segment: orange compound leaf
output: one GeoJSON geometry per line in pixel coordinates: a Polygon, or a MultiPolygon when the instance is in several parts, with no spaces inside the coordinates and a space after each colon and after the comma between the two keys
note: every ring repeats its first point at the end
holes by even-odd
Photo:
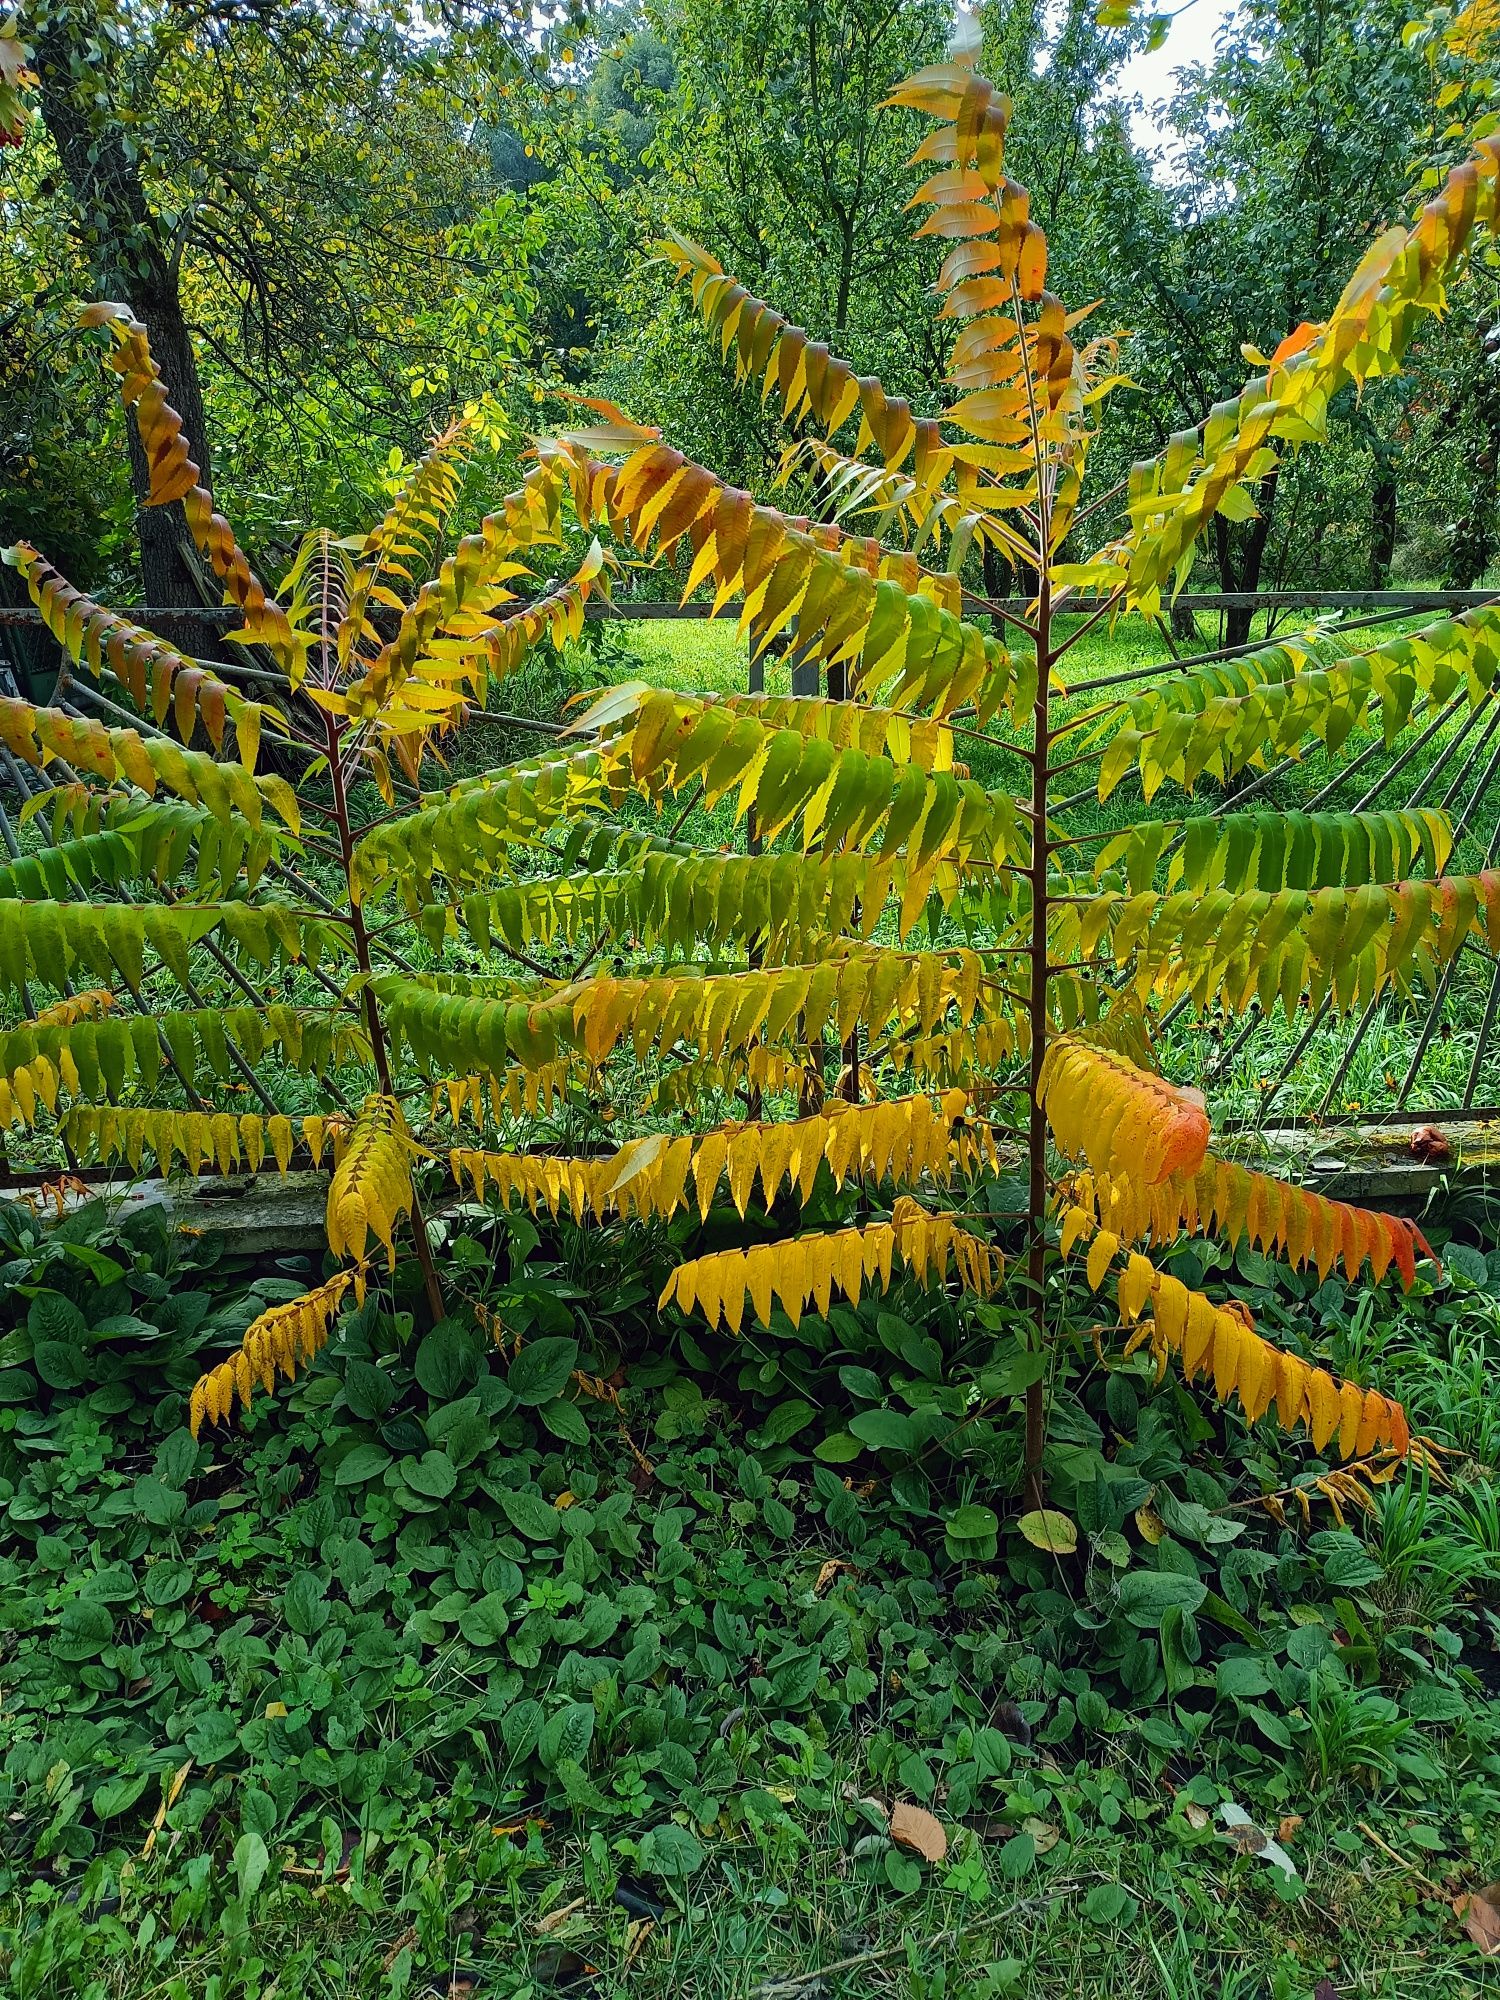
{"type": "MultiPolygon", "coordinates": [[[[830,525],[791,520],[662,445],[639,445],[621,466],[603,462],[575,435],[553,439],[545,448],[547,465],[566,478],[574,509],[585,531],[600,527],[661,559],[683,540],[693,552],[683,598],[711,583],[715,616],[738,596],[738,614],[756,655],[796,618],[800,641],[813,649],[806,655],[848,665],[850,693],[914,711],[929,706],[939,717],[972,702],[981,725],[1004,705],[1021,716],[1034,698],[1034,662],[958,615],[963,605],[953,577],[924,568],[910,550],[891,550],[830,525]]],[[[935,495],[952,462],[933,425],[923,421],[911,470],[912,490],[935,495]]],[[[872,392],[865,409],[894,448],[881,454],[894,466],[906,453],[887,425],[888,406],[872,392]]],[[[625,439],[609,441],[590,433],[595,443],[625,450],[625,439]]]]}
{"type": "Polygon", "coordinates": [[[1073,1185],[1074,1199],[1097,1217],[1098,1223],[1128,1241],[1170,1242],[1182,1228],[1212,1234],[1234,1246],[1244,1240],[1257,1249],[1284,1257],[1294,1267],[1313,1265],[1325,1278],[1339,1261],[1352,1281],[1366,1265],[1379,1283],[1394,1264],[1406,1289],[1414,1282],[1417,1255],[1439,1262],[1421,1229],[1410,1219],[1343,1203],[1211,1155],[1205,1157],[1196,1174],[1173,1175],[1148,1187],[1120,1172],[1077,1177],[1073,1185]]]}
{"type": "MultiPolygon", "coordinates": [[[[4,561],[20,573],[48,631],[69,656],[101,681],[106,667],[127,690],[134,704],[160,726],[171,713],[183,744],[190,741],[200,720],[216,751],[222,748],[227,721],[254,712],[256,719],[248,737],[258,744],[260,706],[246,702],[217,676],[182,655],[147,629],[98,604],[71,584],[30,545],[22,541],[4,552],[4,561]]],[[[243,757],[247,768],[253,768],[254,755],[243,757]]]]}
{"type": "Polygon", "coordinates": [[[1111,1051],[1070,1035],[1053,1040],[1044,1059],[1039,1095],[1057,1146],[1068,1158],[1085,1158],[1096,1175],[1150,1188],[1176,1175],[1195,1174],[1204,1162],[1211,1127],[1199,1092],[1176,1087],[1111,1051]]]}
{"type": "Polygon", "coordinates": [[[265,645],[289,672],[297,652],[287,613],[254,574],[225,517],[214,510],[211,495],[200,480],[200,468],[193,458],[180,415],[171,405],[150,349],[148,330],[123,304],[101,302],[86,307],[79,317],[82,327],[107,329],[115,343],[108,365],[121,377],[121,400],[134,411],[149,470],[149,506],[160,506],[181,500],[190,534],[199,552],[207,559],[223,585],[225,602],[236,605],[244,616],[243,638],[265,645]]]}

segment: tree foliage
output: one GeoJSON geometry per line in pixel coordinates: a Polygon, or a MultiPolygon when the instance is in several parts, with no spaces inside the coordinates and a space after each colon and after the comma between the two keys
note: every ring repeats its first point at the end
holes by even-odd
{"type": "MultiPolygon", "coordinates": [[[[14,328],[13,390],[34,446],[0,497],[9,536],[41,530],[72,425],[66,401],[82,392],[69,324],[74,297],[120,299],[146,329],[208,477],[234,499],[250,546],[287,541],[287,523],[378,502],[383,468],[371,439],[405,459],[437,411],[503,391],[530,312],[530,240],[490,176],[469,103],[479,56],[456,63],[454,35],[435,41],[401,13],[348,0],[330,8],[289,0],[246,8],[121,7],[116,0],[47,0],[28,14],[33,66],[26,143],[15,163],[26,229],[5,251],[8,281],[30,308],[14,328]]],[[[148,603],[200,602],[199,575],[175,509],[145,505],[147,471],[134,444],[130,466],[148,603]]],[[[113,487],[109,531],[75,552],[103,573],[131,527],[130,494],[113,487]]],[[[67,456],[67,485],[87,507],[100,505],[67,456]]],[[[486,60],[509,61],[497,31],[486,60]]]]}

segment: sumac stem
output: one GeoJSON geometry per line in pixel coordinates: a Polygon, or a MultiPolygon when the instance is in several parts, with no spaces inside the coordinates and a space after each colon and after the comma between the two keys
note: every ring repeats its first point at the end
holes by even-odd
{"type": "MultiPolygon", "coordinates": [[[[1047,1031],[1049,845],[1047,835],[1051,613],[1049,568],[1045,557],[1040,567],[1037,625],[1037,684],[1032,755],[1031,976],[1028,1009],[1031,1036],[1028,1147],[1030,1241],[1028,1251],[1028,1279],[1033,1295],[1034,1335],[1039,1351],[1047,1345],[1046,1297],[1047,1131],[1040,1090],[1047,1031]]],[[[1024,1466],[1027,1501],[1032,1509],[1044,1505],[1042,1462],[1045,1440],[1045,1382],[1040,1379],[1028,1385],[1025,1402],[1024,1466]]]]}
{"type": "MultiPolygon", "coordinates": [[[[1035,636],[1037,675],[1032,750],[1031,851],[1031,972],[1028,1014],[1031,1035],[1028,1146],[1030,1238],[1027,1275],[1033,1296],[1034,1338],[1039,1354],[1045,1356],[1048,1332],[1046,1302],[1047,1127],[1041,1101],[1041,1080],[1048,1024],[1048,808],[1050,733],[1050,677],[1054,656],[1052,644],[1051,503],[1035,388],[1025,339],[1020,292],[1013,276],[1011,294],[1022,360],[1037,483],[1037,609],[1035,636]]],[[[1027,1502],[1032,1509],[1044,1506],[1045,1376],[1027,1386],[1025,1405],[1024,1470],[1027,1502]]]]}
{"type": "MultiPolygon", "coordinates": [[[[335,822],[337,828],[341,863],[345,878],[353,942],[357,963],[364,977],[363,1006],[379,1088],[386,1097],[394,1096],[387,1045],[377,999],[370,982],[371,964],[368,936],[361,907],[353,893],[353,837],[349,814],[342,749],[334,716],[326,717],[326,747],[335,822]]],[[[428,1305],[434,1324],[446,1317],[446,1306],[432,1254],[420,1198],[413,1184],[411,1204],[411,1229],[428,1305]]]]}

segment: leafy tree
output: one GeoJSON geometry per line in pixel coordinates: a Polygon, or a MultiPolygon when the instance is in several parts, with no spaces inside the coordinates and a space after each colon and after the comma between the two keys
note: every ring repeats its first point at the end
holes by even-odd
{"type": "MultiPolygon", "coordinates": [[[[1450,326],[1426,343],[1417,370],[1412,412],[1413,455],[1427,479],[1429,510],[1442,525],[1440,564],[1445,582],[1462,589],[1477,585],[1500,551],[1500,350],[1493,271],[1485,271],[1491,287],[1485,312],[1450,326]]],[[[1500,117],[1493,72],[1500,49],[1500,16],[1481,0],[1432,9],[1406,29],[1403,39],[1428,64],[1434,123],[1422,136],[1424,187],[1437,186],[1445,168],[1472,141],[1495,129],[1500,117]]]]}
{"type": "Polygon", "coordinates": [[[583,100],[589,124],[608,144],[611,155],[625,168],[639,170],[658,132],[660,107],[676,86],[677,64],[673,48],[649,22],[635,19],[630,8],[605,10],[595,26],[603,51],[590,76],[583,100]]]}
{"type": "Polygon", "coordinates": [[[678,149],[694,149],[726,240],[742,269],[759,280],[792,279],[833,340],[846,341],[859,308],[890,310],[890,264],[904,262],[908,233],[902,211],[906,188],[899,170],[907,135],[903,122],[872,118],[871,111],[917,59],[939,44],[945,23],[941,8],[892,5],[892,0],[816,0],[799,8],[762,0],[725,12],[680,2],[664,8],[659,18],[677,53],[681,93],[673,107],[678,149]]]}
{"type": "MultiPolygon", "coordinates": [[[[493,387],[520,343],[528,299],[525,237],[493,200],[486,150],[467,136],[467,112],[447,62],[454,44],[410,37],[408,17],[347,0],[331,7],[290,0],[264,5],[122,7],[118,0],[45,0],[31,14],[37,113],[25,157],[33,268],[56,287],[57,264],[41,261],[67,231],[74,293],[124,301],[150,333],[206,473],[263,510],[244,525],[257,544],[313,511],[367,499],[370,432],[402,448],[422,437],[429,414],[493,387]]],[[[198,602],[201,572],[177,507],[140,511],[142,586],[152,603],[198,602]]],[[[139,500],[148,492],[148,466],[132,441],[133,484],[139,500]]],[[[45,406],[30,423],[45,449],[45,406]]]]}
{"type": "MultiPolygon", "coordinates": [[[[1339,294],[1346,272],[1406,193],[1416,138],[1429,111],[1425,65],[1399,38],[1405,11],[1399,4],[1370,7],[1361,0],[1247,0],[1221,33],[1213,62],[1182,71],[1169,114],[1177,145],[1172,178],[1142,209],[1117,209],[1118,256],[1127,267],[1132,332],[1131,366],[1159,412],[1160,435],[1176,429],[1237,389],[1243,375],[1242,342],[1269,352],[1288,328],[1326,316],[1339,294]]],[[[1369,508],[1365,560],[1347,582],[1365,582],[1368,568],[1384,569],[1376,543],[1391,544],[1403,403],[1377,389],[1360,402],[1345,392],[1338,452],[1358,450],[1369,508]]],[[[1240,522],[1217,516],[1208,543],[1221,590],[1250,592],[1260,586],[1280,514],[1281,469],[1273,465],[1256,485],[1254,514],[1240,522]]],[[[1316,540],[1318,504],[1308,485],[1317,471],[1302,474],[1296,532],[1303,549],[1316,540]]],[[[1232,644],[1248,638],[1250,612],[1231,613],[1226,634],[1232,644]]]]}
{"type": "Polygon", "coordinates": [[[940,45],[946,17],[938,6],[894,6],[890,0],[762,0],[726,11],[691,0],[653,0],[634,23],[606,17],[594,43],[581,48],[589,79],[571,101],[549,91],[533,106],[526,138],[553,170],[549,184],[529,191],[563,264],[538,276],[545,297],[566,286],[562,308],[548,315],[558,346],[575,348],[595,390],[625,406],[656,410],[690,449],[746,479],[760,478],[779,443],[771,426],[726,394],[711,358],[695,350],[663,274],[642,257],[665,218],[686,232],[726,235],[747,281],[800,299],[859,362],[907,392],[933,396],[942,375],[927,257],[911,245],[902,210],[909,184],[901,166],[916,133],[907,119],[874,116],[880,101],[901,76],[940,45]],[[633,125],[621,127],[612,96],[627,75],[633,125]]]}
{"type": "MultiPolygon", "coordinates": [[[[303,1366],[408,1217],[434,1318],[447,1306],[421,1217],[417,1169],[444,1111],[464,1130],[448,1166],[461,1183],[584,1225],[611,1215],[669,1230],[668,1304],[729,1329],[817,1312],[908,1275],[1001,1302],[990,1394],[1026,1397],[1024,1464],[1038,1540],[1070,1532],[1042,1508],[1047,1380],[1067,1282],[1112,1288],[1127,1341],[1346,1458],[1416,1451],[1399,1404],[1277,1346],[1148,1255],[1188,1228],[1316,1266],[1411,1277],[1424,1240],[1412,1224],[1325,1199],[1215,1154],[1203,1099],[1156,1073],[1150,1009],[1359,1006],[1433,977],[1476,931],[1500,946],[1500,873],[1445,874],[1454,831],[1439,811],[1145,818],[1103,838],[1056,794],[1080,761],[1101,798],[1133,773],[1149,799],[1378,722],[1398,737],[1419,694],[1492,699],[1500,665],[1500,615],[1488,610],[1366,646],[1314,639],[1267,646],[1063,720],[1057,704],[1073,639],[1058,614],[1091,591],[1096,611],[1158,607],[1221,512],[1235,519],[1288,448],[1323,437],[1336,395],[1392,372],[1500,213],[1500,137],[1483,138],[1414,222],[1381,235],[1322,322],[1296,328],[1240,394],[1131,475],[1126,524],[1078,564],[1060,558],[1111,496],[1085,499],[1095,425],[1115,375],[1115,346],[1048,290],[1048,242],[1004,164],[1009,109],[963,54],[900,85],[896,103],[925,121],[922,231],[941,242],[951,404],[930,418],[770,308],[684,237],[661,245],[737,375],[813,438],[828,488],[907,534],[910,547],[789,518],[614,413],[541,445],[527,478],[413,590],[406,574],[431,566],[473,429],[445,433],[374,531],[352,542],[310,533],[278,597],[262,587],[202,485],[138,324],[98,309],[148,453],[157,505],[181,501],[196,546],[282,678],[228,685],[70,589],[29,546],[8,556],[73,659],[153,713],[159,732],[9,701],[0,732],[13,759],[80,775],[49,795],[60,844],[10,866],[0,907],[0,978],[30,1013],[34,988],[63,989],[0,1043],[6,1120],[54,1107],[81,1153],[278,1164],[334,1146],[327,1238],[341,1266],[311,1294],[263,1315],[194,1392],[195,1425],[303,1366]],[[689,562],[688,589],[735,602],[759,650],[797,620],[804,650],[844,677],[848,698],[694,697],[632,683],[605,691],[552,752],[411,799],[427,753],[544,632],[575,629],[606,560],[594,543],[568,581],[522,606],[507,585],[569,519],[645,560],[689,562]],[[234,1114],[203,1099],[238,1072],[263,1095],[270,1054],[307,1072],[365,1076],[363,1104],[234,1114]],[[974,545],[996,545],[1038,577],[1034,604],[992,631],[964,616],[958,570],[974,545]],[[566,1090],[614,1107],[624,1144],[565,1155],[527,1123],[566,1090]],[[287,966],[313,966],[332,1005],[266,1001],[254,981],[287,966]],[[253,772],[265,728],[309,761],[301,786],[253,772]],[[1006,761],[1015,784],[988,788],[956,756],[974,742],[1006,761]],[[464,934],[482,969],[413,962],[464,934]],[[160,729],[229,741],[237,761],[219,761],[160,729]],[[186,1008],[143,997],[156,959],[186,1008]],[[701,842],[682,837],[697,802],[724,815],[701,842]],[[703,1231],[725,1186],[742,1231],[703,1231]],[[314,853],[332,870],[337,897],[310,888],[302,868],[314,853]],[[1025,1166],[1022,1214],[1008,1214],[1011,1147],[1025,1166]],[[665,833],[640,808],[680,808],[665,833]]],[[[919,1403],[911,1434],[936,1445],[952,1428],[940,1406],[919,1403]]]]}

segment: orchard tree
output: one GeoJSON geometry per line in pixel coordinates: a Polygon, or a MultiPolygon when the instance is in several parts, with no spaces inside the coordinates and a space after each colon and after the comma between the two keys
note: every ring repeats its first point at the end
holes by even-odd
{"type": "MultiPolygon", "coordinates": [[[[361,0],[219,0],[205,6],[157,0],[39,0],[28,17],[35,114],[25,136],[24,223],[49,241],[66,228],[82,294],[123,302],[149,332],[208,478],[228,472],[230,489],[255,491],[292,474],[283,514],[351,499],[306,489],[344,461],[350,436],[416,443],[433,408],[464,400],[472,376],[491,383],[517,340],[515,308],[526,301],[508,231],[482,229],[492,191],[485,150],[470,141],[468,112],[454,79],[464,50],[436,15],[418,35],[418,10],[374,7],[361,0]]],[[[177,507],[147,508],[148,468],[133,425],[131,451],[144,594],[153,604],[194,603],[203,595],[203,570],[177,507]]],[[[489,63],[509,44],[489,26],[483,51],[489,63]]],[[[515,40],[525,24],[500,15],[515,40]]]]}
{"type": "MultiPolygon", "coordinates": [[[[1238,389],[1244,375],[1244,346],[1270,353],[1288,328],[1323,318],[1339,296],[1349,268],[1408,195],[1413,151],[1431,105],[1426,65],[1401,39],[1405,0],[1246,0],[1222,31],[1213,62],[1182,70],[1168,117],[1175,138],[1158,197],[1146,214],[1120,211],[1116,244],[1143,312],[1132,318],[1131,371],[1147,390],[1161,438],[1238,389]]],[[[1281,468],[1272,466],[1255,484],[1251,519],[1215,518],[1208,548],[1220,589],[1251,592],[1260,586],[1281,511],[1281,468]]],[[[1364,449],[1372,474],[1372,536],[1389,534],[1397,472],[1395,435],[1405,404],[1399,395],[1367,401],[1356,419],[1353,393],[1344,394],[1337,450],[1364,449]]],[[[1247,638],[1250,613],[1236,610],[1226,622],[1230,644],[1247,638]]]]}

